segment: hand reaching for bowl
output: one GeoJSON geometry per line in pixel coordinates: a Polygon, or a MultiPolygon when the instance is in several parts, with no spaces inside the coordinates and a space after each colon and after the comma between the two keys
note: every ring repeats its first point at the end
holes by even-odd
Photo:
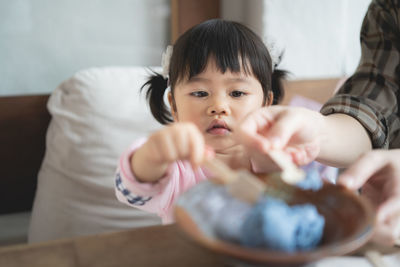
{"type": "Polygon", "coordinates": [[[400,154],[400,148],[387,151],[381,150],[375,150],[365,154],[358,160],[339,177],[338,183],[342,184],[348,188],[354,190],[361,188],[361,192],[365,196],[374,204],[377,209],[377,218],[376,227],[373,240],[381,244],[390,245],[400,245],[400,154]]]}
{"type": "Polygon", "coordinates": [[[270,107],[258,109],[245,118],[242,122],[238,124],[235,130],[235,135],[237,139],[247,147],[259,152],[266,153],[272,149],[283,149],[292,155],[294,162],[300,165],[304,165],[311,162],[317,157],[320,147],[319,129],[322,122],[322,115],[316,112],[302,108],[298,108],[278,106],[270,106],[270,107]]]}
{"type": "MultiPolygon", "coordinates": [[[[291,152],[294,161],[298,164],[306,164],[315,159],[323,163],[334,166],[349,167],[347,171],[338,179],[340,183],[353,190],[362,189],[362,194],[371,200],[377,209],[377,220],[376,231],[373,239],[379,243],[389,245],[400,244],[400,150],[383,151],[379,150],[371,151],[371,143],[367,133],[358,121],[344,114],[336,114],[328,116],[323,116],[317,112],[300,108],[277,106],[259,109],[248,116],[236,127],[236,135],[247,147],[251,147],[260,154],[274,147],[279,147],[291,152]]],[[[263,157],[259,156],[258,162],[262,161],[263,157]]]]}
{"type": "Polygon", "coordinates": [[[194,168],[200,165],[206,155],[204,138],[198,128],[193,123],[181,122],[176,122],[152,134],[141,148],[140,147],[131,159],[131,167],[138,179],[143,182],[155,182],[165,174],[170,163],[180,159],[185,159],[189,160],[194,168]]]}
{"type": "Polygon", "coordinates": [[[309,163],[314,160],[317,160],[328,165],[339,167],[346,167],[353,162],[363,153],[371,149],[371,143],[368,134],[360,123],[355,119],[347,115],[341,114],[336,114],[325,116],[317,112],[305,108],[282,106],[269,106],[254,111],[238,124],[235,128],[235,135],[239,141],[255,151],[261,152],[266,152],[272,148],[281,149],[285,150],[291,154],[295,163],[299,165],[304,165],[309,163]]]}

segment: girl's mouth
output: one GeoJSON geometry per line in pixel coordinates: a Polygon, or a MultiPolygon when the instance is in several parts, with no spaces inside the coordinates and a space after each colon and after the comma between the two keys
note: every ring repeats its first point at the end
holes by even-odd
{"type": "Polygon", "coordinates": [[[223,120],[213,120],[209,127],[207,129],[207,133],[214,135],[226,135],[231,132],[231,130],[223,120]]]}

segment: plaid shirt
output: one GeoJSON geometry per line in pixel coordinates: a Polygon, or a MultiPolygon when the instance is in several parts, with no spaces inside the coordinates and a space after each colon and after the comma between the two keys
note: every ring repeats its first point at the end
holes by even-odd
{"type": "Polygon", "coordinates": [[[321,110],[321,114],[328,115],[334,113],[344,113],[353,117],[359,121],[369,133],[374,148],[400,148],[400,112],[398,104],[400,99],[400,0],[373,0],[370,5],[363,22],[360,37],[362,53],[361,59],[356,71],[345,83],[340,89],[337,94],[326,103],[321,110]]]}

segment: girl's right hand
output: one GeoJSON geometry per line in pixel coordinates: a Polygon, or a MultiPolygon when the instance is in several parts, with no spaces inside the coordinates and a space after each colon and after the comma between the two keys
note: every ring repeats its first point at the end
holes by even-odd
{"type": "Polygon", "coordinates": [[[138,179],[144,182],[152,182],[156,181],[164,175],[170,163],[179,160],[189,160],[194,168],[200,165],[204,158],[205,152],[205,142],[203,136],[197,127],[192,123],[180,122],[176,122],[152,134],[144,145],[136,151],[131,160],[131,167],[138,179]]]}

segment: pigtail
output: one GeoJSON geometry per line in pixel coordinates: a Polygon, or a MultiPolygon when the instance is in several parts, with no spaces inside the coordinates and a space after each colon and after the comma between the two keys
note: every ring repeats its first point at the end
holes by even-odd
{"type": "Polygon", "coordinates": [[[167,124],[173,122],[172,115],[164,101],[164,95],[166,90],[168,86],[168,79],[163,77],[162,75],[157,73],[153,71],[153,74],[149,78],[147,82],[141,87],[141,93],[147,86],[146,94],[146,98],[149,104],[152,114],[156,120],[162,124],[167,124]]]}
{"type": "Polygon", "coordinates": [[[283,98],[284,96],[284,91],[283,80],[285,80],[288,74],[288,72],[284,70],[276,69],[274,69],[272,74],[271,77],[271,82],[273,94],[273,100],[272,104],[279,104],[283,98]]]}

